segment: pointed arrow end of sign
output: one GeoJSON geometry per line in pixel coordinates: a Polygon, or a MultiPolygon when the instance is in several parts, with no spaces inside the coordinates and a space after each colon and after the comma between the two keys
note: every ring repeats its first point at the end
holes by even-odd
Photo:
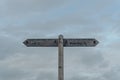
{"type": "Polygon", "coordinates": [[[99,41],[95,39],[94,42],[94,44],[95,46],[99,44],[99,41]]]}
{"type": "Polygon", "coordinates": [[[28,40],[25,40],[23,43],[24,45],[28,47],[28,40]]]}

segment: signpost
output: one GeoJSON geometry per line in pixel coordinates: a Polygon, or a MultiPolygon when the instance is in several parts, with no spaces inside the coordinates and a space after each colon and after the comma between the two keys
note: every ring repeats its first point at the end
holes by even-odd
{"type": "Polygon", "coordinates": [[[64,53],[63,55],[64,49],[63,51],[64,47],[95,47],[99,42],[95,39],[64,39],[62,35],[61,36],[60,34],[58,39],[28,39],[23,42],[27,47],[58,47],[58,54],[59,52],[58,57],[58,80],[64,80],[64,53]]]}

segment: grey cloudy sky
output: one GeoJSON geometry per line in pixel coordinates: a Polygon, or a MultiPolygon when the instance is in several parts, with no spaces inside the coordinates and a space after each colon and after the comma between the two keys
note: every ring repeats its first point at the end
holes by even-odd
{"type": "Polygon", "coordinates": [[[120,49],[120,12],[120,0],[0,0],[0,80],[57,80],[57,75],[58,69],[57,71],[58,57],[58,48],[28,48],[24,45],[22,43],[25,39],[30,38],[58,38],[58,34],[63,34],[65,38],[96,38],[100,43],[96,47],[88,48],[65,48],[64,54],[65,60],[65,80],[120,80],[120,53],[119,55],[120,49]]]}

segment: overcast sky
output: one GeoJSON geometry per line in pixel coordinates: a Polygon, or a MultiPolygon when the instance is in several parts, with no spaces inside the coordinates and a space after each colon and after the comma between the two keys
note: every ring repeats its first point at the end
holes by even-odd
{"type": "Polygon", "coordinates": [[[0,0],[0,80],[58,80],[57,76],[58,68],[57,70],[58,62],[58,48],[43,48],[39,47],[35,48],[29,48],[25,46],[22,42],[28,38],[58,38],[58,34],[63,34],[64,38],[96,38],[100,43],[95,47],[84,48],[80,47],[70,48],[64,48],[65,68],[65,80],[120,80],[120,23],[120,0],[0,0]]]}

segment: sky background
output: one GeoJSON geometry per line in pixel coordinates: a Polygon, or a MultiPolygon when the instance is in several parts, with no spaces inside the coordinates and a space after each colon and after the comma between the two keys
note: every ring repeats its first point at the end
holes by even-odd
{"type": "Polygon", "coordinates": [[[63,34],[65,38],[96,38],[100,43],[95,47],[84,48],[80,47],[70,48],[64,48],[65,68],[65,80],[120,80],[120,23],[120,0],[0,0],[0,80],[57,80],[57,76],[58,68],[57,70],[58,62],[58,48],[37,48],[29,48],[25,46],[22,42],[28,38],[58,38],[58,34],[63,34]]]}

